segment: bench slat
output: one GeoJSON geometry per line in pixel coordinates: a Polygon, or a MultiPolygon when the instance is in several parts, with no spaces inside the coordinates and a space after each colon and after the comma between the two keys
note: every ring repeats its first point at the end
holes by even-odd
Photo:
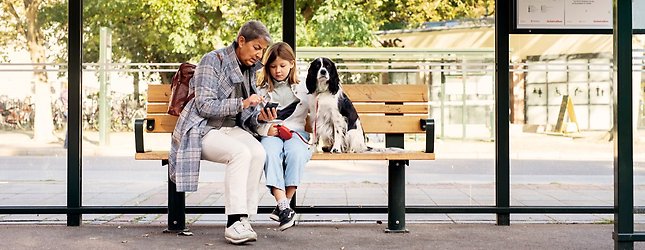
{"type": "Polygon", "coordinates": [[[425,85],[368,85],[354,84],[352,85],[343,85],[343,90],[353,102],[428,102],[428,87],[425,85]]]}
{"type": "Polygon", "coordinates": [[[147,106],[147,113],[150,114],[164,114],[167,112],[168,108],[168,103],[148,103],[147,106]]]}
{"type": "MultiPolygon", "coordinates": [[[[425,133],[425,131],[420,128],[420,119],[424,119],[428,117],[424,115],[404,116],[388,116],[366,115],[361,114],[360,117],[365,133],[425,133]]],[[[165,114],[149,114],[147,118],[156,120],[154,130],[146,132],[155,133],[171,133],[174,129],[178,117],[165,114]]]]}
{"type": "Polygon", "coordinates": [[[147,95],[148,102],[163,102],[168,103],[171,92],[170,84],[149,84],[148,87],[147,95]]]}
{"type": "MultiPolygon", "coordinates": [[[[352,153],[342,154],[320,153],[316,153],[312,155],[312,160],[435,160],[435,153],[413,152],[406,152],[404,153],[352,153]]],[[[135,157],[136,160],[168,160],[168,151],[150,151],[152,152],[137,153],[135,157]]]]}
{"type": "Polygon", "coordinates": [[[151,152],[140,153],[136,153],[135,156],[135,160],[168,160],[168,157],[169,151],[149,151],[151,152]]]}
{"type": "MultiPolygon", "coordinates": [[[[343,85],[343,89],[353,102],[428,102],[428,90],[426,85],[370,85],[354,84],[352,85],[343,85]]],[[[148,84],[148,102],[167,102],[171,93],[170,88],[170,84],[148,84]]]]}
{"type": "Polygon", "coordinates": [[[428,108],[427,104],[402,105],[371,104],[359,103],[353,103],[358,113],[393,114],[428,114],[428,108]]]}
{"type": "Polygon", "coordinates": [[[176,123],[178,119],[178,116],[174,116],[166,114],[150,114],[145,118],[150,119],[154,119],[155,124],[154,129],[155,130],[149,131],[151,130],[146,130],[147,132],[152,133],[172,133],[174,130],[176,123]]]}
{"type": "MultiPolygon", "coordinates": [[[[358,113],[363,113],[386,114],[427,114],[428,110],[428,106],[425,104],[403,105],[396,105],[374,104],[369,104],[359,103],[354,105],[358,113]]],[[[162,114],[166,113],[168,107],[168,103],[148,103],[147,108],[147,112],[150,114],[162,114]]]]}
{"type": "Polygon", "coordinates": [[[422,129],[420,125],[420,119],[425,119],[428,117],[424,115],[404,116],[385,116],[365,115],[361,114],[360,117],[363,128],[365,133],[426,133],[422,129]]]}
{"type": "Polygon", "coordinates": [[[435,153],[413,152],[407,152],[405,153],[350,153],[342,154],[320,153],[316,153],[312,155],[312,160],[435,160],[435,153]]]}

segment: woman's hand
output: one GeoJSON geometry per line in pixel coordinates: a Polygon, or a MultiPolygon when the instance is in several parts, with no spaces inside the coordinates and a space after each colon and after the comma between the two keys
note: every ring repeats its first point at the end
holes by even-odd
{"type": "Polygon", "coordinates": [[[271,121],[276,119],[277,117],[277,112],[276,108],[272,108],[271,107],[270,112],[266,112],[267,109],[261,109],[258,117],[258,121],[271,121]]]}
{"type": "Polygon", "coordinates": [[[262,96],[255,94],[254,94],[243,100],[243,108],[245,108],[245,109],[251,106],[256,106],[263,101],[264,98],[262,96]]]}

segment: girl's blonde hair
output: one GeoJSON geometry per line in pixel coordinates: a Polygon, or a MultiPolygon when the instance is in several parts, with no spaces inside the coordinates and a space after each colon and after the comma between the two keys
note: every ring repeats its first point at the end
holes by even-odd
{"type": "Polygon", "coordinates": [[[264,56],[262,61],[264,66],[258,74],[257,81],[257,86],[262,86],[266,82],[268,85],[268,90],[269,92],[274,90],[273,80],[270,73],[270,64],[272,63],[279,57],[284,60],[292,62],[294,66],[290,71],[286,81],[290,84],[297,84],[299,81],[297,77],[297,70],[295,66],[295,54],[291,46],[284,42],[276,42],[268,48],[264,56]]]}

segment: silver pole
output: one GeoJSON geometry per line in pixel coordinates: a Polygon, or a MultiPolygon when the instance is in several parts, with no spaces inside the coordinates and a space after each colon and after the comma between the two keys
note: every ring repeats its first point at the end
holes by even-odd
{"type": "Polygon", "coordinates": [[[99,102],[99,145],[109,145],[110,141],[109,140],[110,118],[110,106],[108,101],[109,87],[108,63],[111,63],[111,55],[112,57],[111,48],[111,30],[106,27],[100,27],[100,50],[99,61],[100,65],[99,78],[100,83],[99,102]]]}

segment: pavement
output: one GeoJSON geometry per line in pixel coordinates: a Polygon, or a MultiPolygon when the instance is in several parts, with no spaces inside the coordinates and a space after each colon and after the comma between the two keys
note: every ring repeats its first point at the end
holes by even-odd
{"type": "MultiPolygon", "coordinates": [[[[613,160],[613,144],[607,131],[584,131],[566,136],[551,135],[544,133],[526,132],[523,125],[511,125],[509,134],[510,142],[510,159],[553,159],[576,160],[613,160]]],[[[51,156],[66,155],[66,150],[62,147],[65,135],[64,131],[56,133],[57,142],[39,142],[31,140],[32,134],[26,131],[0,131],[0,156],[51,156]]],[[[482,138],[480,139],[436,139],[435,146],[437,159],[494,159],[495,153],[495,146],[487,133],[472,134],[472,138],[482,138]]],[[[134,152],[134,132],[111,132],[108,136],[108,141],[102,144],[99,140],[99,134],[95,131],[86,131],[82,133],[83,143],[82,151],[84,156],[132,156],[134,152]]],[[[155,150],[168,150],[170,143],[168,134],[145,134],[145,141],[146,149],[155,150]]],[[[634,135],[634,155],[635,161],[645,161],[645,129],[636,131],[634,135]]],[[[406,149],[413,150],[422,150],[424,145],[422,139],[407,138],[406,143],[406,149]]],[[[378,147],[383,145],[382,141],[377,141],[369,144],[378,147]]]]}
{"type": "MultiPolygon", "coordinates": [[[[495,216],[491,214],[407,214],[409,234],[382,234],[387,219],[385,214],[300,214],[297,227],[283,232],[275,230],[276,225],[261,213],[252,219],[261,239],[251,246],[264,248],[295,249],[369,249],[380,248],[437,249],[608,249],[614,244],[611,238],[613,214],[511,214],[511,227],[495,226],[495,216]]],[[[511,205],[582,206],[613,206],[613,145],[605,131],[584,132],[577,137],[558,136],[524,132],[520,126],[511,126],[511,205]]],[[[183,237],[160,233],[166,222],[166,215],[92,214],[83,216],[83,226],[79,228],[64,227],[66,215],[0,214],[0,232],[5,240],[0,249],[86,249],[147,249],[151,248],[182,249],[222,248],[229,247],[222,238],[225,216],[215,214],[189,214],[186,219],[195,236],[183,237]]],[[[440,139],[435,142],[437,160],[430,162],[412,162],[407,171],[406,203],[425,205],[494,205],[494,143],[489,140],[440,139]]],[[[163,206],[167,205],[165,170],[155,161],[133,161],[134,137],[133,132],[111,133],[109,145],[100,145],[97,132],[85,132],[83,136],[83,205],[163,206]]],[[[32,206],[45,205],[64,206],[66,202],[66,151],[62,146],[64,133],[57,134],[59,141],[46,143],[32,141],[28,132],[0,132],[0,202],[0,206],[32,206]]],[[[387,205],[387,175],[382,162],[313,161],[309,164],[298,194],[298,204],[302,206],[327,205],[387,205]]],[[[187,205],[223,205],[223,168],[203,163],[199,192],[187,194],[187,205]]],[[[634,143],[635,175],[635,205],[645,205],[645,140],[645,130],[636,132],[634,143]]],[[[146,147],[162,150],[170,147],[167,135],[146,135],[146,147]]],[[[421,140],[408,139],[406,149],[419,149],[424,145],[421,140]]],[[[645,215],[635,214],[636,229],[645,229],[645,215]]],[[[266,191],[262,193],[260,205],[272,205],[274,201],[266,191]]],[[[645,244],[636,243],[636,248],[645,249],[645,244]]]]}
{"type": "MultiPolygon", "coordinates": [[[[285,231],[275,230],[275,225],[256,224],[254,228],[258,234],[258,240],[243,246],[255,249],[435,249],[611,249],[613,245],[611,238],[613,227],[608,224],[523,224],[507,226],[498,226],[487,224],[409,224],[410,233],[400,234],[387,234],[383,232],[384,226],[376,224],[341,224],[319,223],[313,224],[299,225],[285,231]]],[[[1,248],[6,249],[240,249],[240,247],[227,244],[223,238],[224,231],[222,225],[205,225],[193,226],[194,236],[179,236],[161,233],[159,226],[125,224],[127,225],[85,225],[81,227],[74,227],[43,225],[0,225],[0,234],[4,235],[1,248]]],[[[645,243],[637,242],[634,249],[645,249],[645,243]]]]}

